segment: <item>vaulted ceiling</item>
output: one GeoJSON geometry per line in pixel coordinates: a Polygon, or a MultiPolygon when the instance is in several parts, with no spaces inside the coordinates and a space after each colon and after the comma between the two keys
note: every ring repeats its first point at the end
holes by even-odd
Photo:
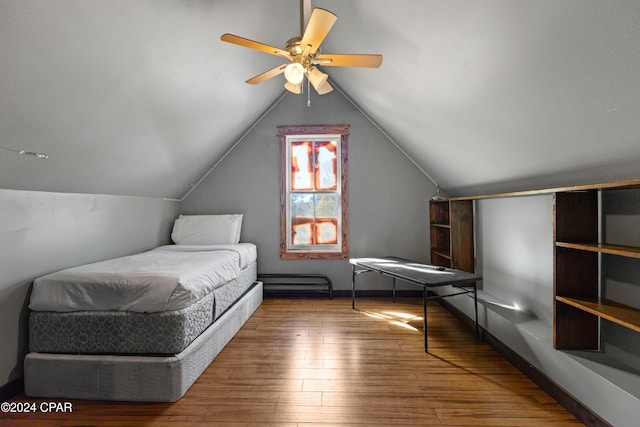
{"type": "MultiPolygon", "coordinates": [[[[500,191],[640,177],[640,2],[633,0],[594,1],[586,0],[315,0],[312,5],[332,11],[339,18],[321,47],[326,53],[381,53],[385,60],[379,69],[325,67],[331,81],[383,130],[392,140],[442,187],[453,194],[500,191]]],[[[252,87],[243,81],[281,63],[280,58],[221,42],[220,35],[229,32],[279,47],[299,32],[299,0],[0,0],[0,188],[95,193],[181,198],[283,93],[282,77],[252,87]],[[43,161],[11,150],[46,153],[50,157],[43,161]]],[[[328,96],[343,96],[337,91],[328,96]]]]}

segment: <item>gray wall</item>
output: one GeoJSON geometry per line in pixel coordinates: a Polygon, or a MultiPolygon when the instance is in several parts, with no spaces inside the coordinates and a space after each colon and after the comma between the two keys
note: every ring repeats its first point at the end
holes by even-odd
{"type": "Polygon", "coordinates": [[[22,375],[23,358],[27,348],[27,312],[28,296],[33,279],[41,275],[67,267],[133,253],[168,243],[172,222],[178,212],[178,203],[151,198],[0,190],[0,306],[0,386],[6,384],[22,375]]]}
{"type": "MultiPolygon", "coordinates": [[[[604,352],[575,352],[555,351],[553,345],[553,200],[551,195],[482,200],[475,202],[476,224],[476,269],[483,277],[480,295],[479,318],[483,327],[580,401],[614,426],[635,426],[640,416],[639,334],[621,327],[603,322],[603,336],[604,352]]],[[[640,244],[640,197],[634,195],[631,202],[635,207],[635,214],[630,216],[629,203],[609,202],[603,204],[617,206],[617,214],[607,215],[605,228],[611,243],[640,244]],[[615,238],[627,240],[616,242],[615,238]]],[[[616,260],[614,264],[604,259],[605,270],[611,275],[617,271],[616,293],[626,302],[629,297],[639,306],[638,260],[616,260]],[[626,269],[619,269],[620,264],[627,265],[626,269]]],[[[450,298],[451,302],[471,317],[473,313],[472,299],[464,296],[450,298]]],[[[613,292],[614,284],[609,285],[610,279],[606,279],[605,292],[613,292]]]]}
{"type": "MultiPolygon", "coordinates": [[[[337,289],[350,289],[351,270],[347,260],[279,260],[279,253],[279,141],[277,134],[277,125],[312,124],[350,124],[350,133],[348,144],[349,237],[349,257],[394,255],[426,261],[428,257],[428,199],[436,192],[433,183],[347,100],[337,90],[322,97],[312,94],[311,107],[306,106],[306,96],[288,95],[261,121],[253,129],[182,203],[182,212],[190,214],[219,213],[244,213],[241,241],[257,243],[259,255],[259,272],[266,273],[304,272],[328,274],[337,289]]],[[[389,281],[367,280],[369,288],[383,287],[390,288],[389,281]]]]}

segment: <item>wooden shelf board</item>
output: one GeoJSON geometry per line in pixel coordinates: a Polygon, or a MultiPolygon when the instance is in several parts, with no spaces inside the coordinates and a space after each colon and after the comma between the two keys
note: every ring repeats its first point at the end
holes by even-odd
{"type": "Polygon", "coordinates": [[[450,259],[451,257],[449,253],[436,250],[432,249],[431,248],[431,253],[447,259],[450,259]]]}
{"type": "Polygon", "coordinates": [[[561,247],[580,250],[609,254],[623,256],[633,258],[640,258],[640,248],[636,247],[617,245],[593,243],[580,243],[560,242],[556,242],[556,246],[561,247]]]}
{"type": "Polygon", "coordinates": [[[435,223],[431,223],[431,226],[434,227],[450,229],[451,228],[450,224],[443,224],[435,223]]]}
{"type": "Polygon", "coordinates": [[[640,333],[640,309],[632,307],[609,300],[586,297],[569,297],[557,296],[556,300],[605,319],[636,331],[640,333]]]}
{"type": "Polygon", "coordinates": [[[453,197],[448,200],[452,201],[461,200],[478,200],[511,197],[516,197],[549,194],[560,192],[582,191],[606,189],[629,188],[640,188],[640,178],[630,179],[610,182],[591,184],[561,187],[537,189],[520,191],[490,194],[461,197],[453,197]]]}

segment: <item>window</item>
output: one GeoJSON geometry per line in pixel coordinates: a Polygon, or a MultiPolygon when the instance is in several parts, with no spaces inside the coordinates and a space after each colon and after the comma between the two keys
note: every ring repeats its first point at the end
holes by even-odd
{"type": "Polygon", "coordinates": [[[343,259],[348,257],[347,226],[347,147],[348,125],[310,125],[306,126],[278,126],[281,145],[281,192],[280,197],[281,225],[280,257],[284,259],[343,259]]]}

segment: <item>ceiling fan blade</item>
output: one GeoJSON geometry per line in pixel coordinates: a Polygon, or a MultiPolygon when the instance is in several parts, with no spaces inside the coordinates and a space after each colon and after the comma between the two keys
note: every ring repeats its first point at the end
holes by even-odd
{"type": "Polygon", "coordinates": [[[246,81],[246,83],[253,84],[258,84],[271,78],[283,73],[287,65],[288,64],[284,64],[267,71],[260,74],[246,81]]]}
{"type": "Polygon", "coordinates": [[[376,54],[321,54],[316,56],[312,62],[319,65],[326,66],[338,66],[359,67],[378,68],[381,64],[383,59],[382,55],[376,54]]]}
{"type": "Polygon", "coordinates": [[[286,58],[290,58],[290,54],[287,51],[268,45],[238,36],[232,34],[226,33],[221,36],[221,40],[230,43],[264,52],[266,53],[284,57],[286,58]]]}
{"type": "Polygon", "coordinates": [[[320,46],[337,19],[337,16],[326,10],[318,8],[314,8],[300,43],[300,47],[304,52],[308,50],[308,54],[313,55],[316,53],[320,46]]]}

